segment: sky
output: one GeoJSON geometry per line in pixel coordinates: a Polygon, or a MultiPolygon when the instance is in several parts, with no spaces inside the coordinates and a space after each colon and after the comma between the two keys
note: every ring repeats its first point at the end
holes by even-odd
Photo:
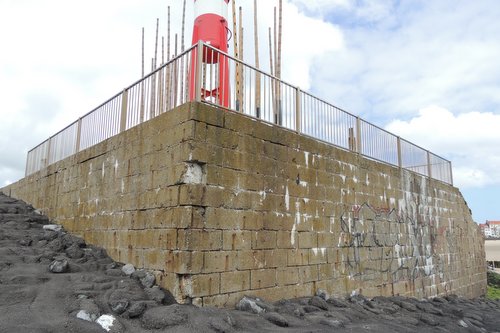
{"type": "MultiPolygon", "coordinates": [[[[496,0],[284,0],[282,79],[452,161],[454,185],[459,187],[473,214],[475,221],[500,220],[500,64],[500,7],[496,0]]],[[[116,0],[75,2],[64,0],[0,0],[0,145],[0,187],[24,177],[26,155],[29,150],[141,77],[141,28],[145,28],[146,58],[153,58],[156,18],[160,19],[160,35],[166,36],[167,7],[171,6],[172,32],[181,35],[182,0],[116,0]]],[[[268,27],[273,26],[273,8],[279,0],[258,0],[260,50],[261,64],[266,71],[268,27]]],[[[253,0],[236,0],[237,6],[242,6],[244,13],[245,41],[253,39],[253,0]]],[[[193,18],[193,0],[187,0],[185,46],[190,46],[193,18]]],[[[246,46],[245,61],[252,64],[254,59],[252,46],[246,46]]]]}

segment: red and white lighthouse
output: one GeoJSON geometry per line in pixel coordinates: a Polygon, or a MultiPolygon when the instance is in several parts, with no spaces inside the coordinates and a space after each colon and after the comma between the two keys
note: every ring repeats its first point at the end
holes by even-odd
{"type": "MultiPolygon", "coordinates": [[[[196,44],[201,41],[222,52],[227,54],[228,50],[228,22],[227,20],[229,0],[194,0],[194,7],[195,15],[192,44],[196,44]]],[[[210,65],[217,65],[218,81],[211,87],[202,87],[201,95],[202,99],[215,98],[218,104],[228,108],[229,106],[230,89],[229,84],[229,66],[227,57],[220,53],[214,51],[207,47],[203,47],[203,63],[210,65]]],[[[195,48],[192,53],[191,60],[189,94],[191,100],[196,100],[196,65],[198,48],[195,48]]]]}

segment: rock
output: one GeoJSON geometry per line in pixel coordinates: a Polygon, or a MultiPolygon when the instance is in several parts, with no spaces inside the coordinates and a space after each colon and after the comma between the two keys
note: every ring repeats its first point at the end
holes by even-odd
{"type": "Polygon", "coordinates": [[[150,288],[154,286],[155,280],[156,280],[154,275],[152,273],[148,272],[146,272],[144,277],[140,278],[140,281],[142,285],[146,288],[150,288]]]}
{"type": "Polygon", "coordinates": [[[432,304],[424,302],[420,303],[417,303],[416,306],[419,309],[425,312],[436,315],[443,316],[443,311],[434,307],[432,304]]]}
{"type": "Polygon", "coordinates": [[[140,269],[135,271],[131,274],[130,278],[134,279],[138,281],[144,277],[146,276],[146,271],[142,270],[144,269],[140,269]]]}
{"type": "Polygon", "coordinates": [[[63,260],[54,260],[49,266],[49,271],[53,273],[64,273],[68,272],[69,268],[69,265],[67,260],[65,259],[61,259],[63,260]]]}
{"type": "Polygon", "coordinates": [[[305,313],[310,313],[317,312],[321,311],[321,309],[315,306],[311,305],[307,305],[303,306],[303,309],[305,313]]]}
{"type": "Polygon", "coordinates": [[[411,312],[413,312],[417,311],[417,307],[415,305],[405,301],[402,301],[398,302],[394,302],[402,308],[411,312]]]}
{"type": "Polygon", "coordinates": [[[328,303],[340,308],[345,308],[349,306],[347,302],[346,301],[334,298],[329,298],[327,301],[328,303]]]}
{"type": "Polygon", "coordinates": [[[43,229],[46,230],[57,232],[62,230],[62,226],[57,224],[48,224],[43,226],[43,229]]]}
{"type": "Polygon", "coordinates": [[[122,271],[119,269],[107,269],[105,272],[106,275],[111,276],[122,276],[122,271]]]}
{"type": "Polygon", "coordinates": [[[237,303],[236,308],[237,310],[255,313],[255,314],[259,314],[265,312],[265,309],[260,306],[256,304],[256,299],[245,296],[237,303]]]}
{"type": "Polygon", "coordinates": [[[431,326],[438,326],[439,324],[439,322],[431,315],[424,313],[423,312],[420,316],[420,320],[425,323],[431,326]]]}
{"type": "Polygon", "coordinates": [[[132,275],[135,271],[135,269],[133,265],[131,264],[125,264],[121,269],[124,274],[128,276],[132,275]]]}
{"type": "Polygon", "coordinates": [[[108,264],[107,264],[105,268],[108,270],[109,269],[116,269],[118,266],[116,262],[112,262],[108,264]]]}
{"type": "Polygon", "coordinates": [[[145,302],[135,302],[137,303],[133,303],[128,310],[127,313],[130,318],[135,318],[141,316],[144,312],[146,310],[147,306],[145,302]]]}
{"type": "Polygon", "coordinates": [[[433,298],[432,301],[439,303],[447,303],[449,302],[445,299],[441,297],[437,296],[433,298]]]}
{"type": "Polygon", "coordinates": [[[483,319],[480,315],[473,313],[469,312],[465,314],[465,317],[471,319],[473,319],[477,321],[482,322],[483,320],[483,319]]]}
{"type": "Polygon", "coordinates": [[[142,317],[141,326],[146,329],[163,329],[185,323],[188,319],[188,314],[186,313],[184,308],[180,305],[174,304],[176,305],[164,306],[156,307],[145,311],[142,317]]]}
{"type": "Polygon", "coordinates": [[[311,298],[309,302],[309,305],[315,306],[323,310],[329,311],[328,310],[328,303],[322,298],[318,296],[315,296],[311,298]]]}
{"type": "Polygon", "coordinates": [[[464,320],[459,320],[458,323],[459,326],[466,328],[470,327],[469,326],[464,320]]]}
{"type": "Polygon", "coordinates": [[[62,237],[62,241],[64,245],[65,248],[68,248],[74,245],[74,246],[81,247],[85,247],[86,245],[85,241],[81,238],[70,234],[64,234],[62,237]]]}
{"type": "Polygon", "coordinates": [[[31,246],[32,242],[32,240],[28,238],[24,238],[19,241],[19,245],[24,246],[31,246]]]}
{"type": "Polygon", "coordinates": [[[271,304],[267,303],[262,300],[258,298],[256,298],[255,301],[258,306],[262,308],[267,312],[276,312],[276,307],[271,304]]]}
{"type": "Polygon", "coordinates": [[[80,299],[80,309],[89,315],[92,320],[93,321],[94,321],[100,316],[100,312],[99,308],[93,299],[87,298],[84,298],[80,299]]]}
{"type": "Polygon", "coordinates": [[[55,252],[62,252],[64,249],[64,245],[60,238],[55,238],[47,244],[47,247],[51,250],[55,252]]]}
{"type": "Polygon", "coordinates": [[[223,333],[233,332],[234,331],[233,326],[233,320],[230,316],[225,320],[221,318],[217,317],[215,318],[211,318],[209,322],[209,326],[216,332],[223,333]]]}
{"type": "Polygon", "coordinates": [[[113,300],[115,301],[111,301],[108,303],[110,307],[113,312],[119,315],[126,311],[127,307],[128,309],[129,304],[128,300],[113,300]]]}
{"type": "Polygon", "coordinates": [[[87,321],[92,322],[94,321],[91,316],[88,312],[84,310],[80,310],[77,314],[76,317],[83,320],[87,321]]]}
{"type": "Polygon", "coordinates": [[[274,312],[268,312],[263,315],[264,318],[274,324],[281,327],[288,327],[289,325],[288,321],[283,316],[278,313],[274,312]]]}
{"type": "Polygon", "coordinates": [[[100,325],[102,328],[108,332],[113,333],[119,333],[124,332],[124,328],[120,322],[119,323],[118,319],[113,316],[108,314],[104,314],[99,317],[96,321],[96,323],[100,325]]]}
{"type": "Polygon", "coordinates": [[[58,233],[50,230],[46,230],[46,232],[45,230],[42,236],[41,234],[41,240],[47,240],[45,241],[49,242],[57,238],[58,237],[58,233]]]}
{"type": "Polygon", "coordinates": [[[164,291],[164,290],[157,286],[154,286],[150,288],[145,288],[144,290],[149,299],[155,301],[159,304],[169,305],[177,303],[175,301],[175,300],[171,294],[164,291]]]}
{"type": "Polygon", "coordinates": [[[321,289],[318,289],[316,293],[316,297],[317,296],[321,298],[326,301],[329,299],[329,295],[328,294],[325,290],[321,289]]]}
{"type": "Polygon", "coordinates": [[[320,324],[326,325],[335,328],[342,328],[345,326],[343,322],[342,321],[329,318],[324,318],[320,320],[320,324]]]}
{"type": "Polygon", "coordinates": [[[66,255],[70,258],[75,259],[83,258],[82,257],[84,256],[84,252],[82,251],[78,245],[74,244],[65,250],[66,255]]]}

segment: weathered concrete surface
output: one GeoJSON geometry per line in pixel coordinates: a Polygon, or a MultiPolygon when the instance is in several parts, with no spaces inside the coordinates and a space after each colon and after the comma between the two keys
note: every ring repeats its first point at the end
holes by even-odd
{"type": "Polygon", "coordinates": [[[246,297],[239,302],[237,307],[240,311],[227,309],[197,308],[190,305],[171,304],[173,298],[155,286],[143,282],[148,273],[139,270],[126,277],[127,267],[112,261],[101,248],[89,246],[80,238],[67,234],[64,230],[52,231],[47,224],[49,220],[24,203],[0,194],[0,332],[105,332],[104,327],[115,333],[123,332],[146,333],[153,329],[157,332],[257,332],[345,332],[495,332],[500,324],[499,311],[500,303],[482,299],[468,300],[451,295],[431,300],[419,300],[401,297],[378,297],[370,299],[357,295],[345,298],[330,298],[323,290],[316,296],[269,303],[263,300],[246,297]],[[50,267],[53,261],[64,261],[69,264],[65,272],[51,272],[50,267]],[[106,318],[111,319],[112,326],[99,326],[106,318]]]}
{"type": "Polygon", "coordinates": [[[427,297],[452,293],[473,298],[486,292],[484,241],[458,189],[443,183],[364,158],[358,155],[236,113],[219,110],[202,104],[190,103],[164,114],[9,186],[4,191],[33,204],[70,231],[81,235],[90,243],[104,246],[115,260],[154,270],[165,288],[171,290],[179,301],[205,305],[231,306],[245,295],[255,295],[271,300],[313,295],[319,288],[338,296],[357,292],[367,296],[392,295],[427,297]]]}

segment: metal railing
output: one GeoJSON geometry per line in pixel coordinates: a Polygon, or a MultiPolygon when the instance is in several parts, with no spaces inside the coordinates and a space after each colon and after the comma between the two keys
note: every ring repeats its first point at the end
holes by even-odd
{"type": "Polygon", "coordinates": [[[449,184],[453,184],[451,162],[360,118],[258,69],[200,42],[116,95],[50,138],[28,152],[26,171],[27,176],[45,167],[174,108],[191,100],[213,104],[269,122],[358,153],[369,158],[406,169],[449,184]],[[236,74],[230,76],[228,81],[223,77],[226,72],[236,74]],[[230,89],[225,89],[224,85],[228,85],[230,89]]]}

